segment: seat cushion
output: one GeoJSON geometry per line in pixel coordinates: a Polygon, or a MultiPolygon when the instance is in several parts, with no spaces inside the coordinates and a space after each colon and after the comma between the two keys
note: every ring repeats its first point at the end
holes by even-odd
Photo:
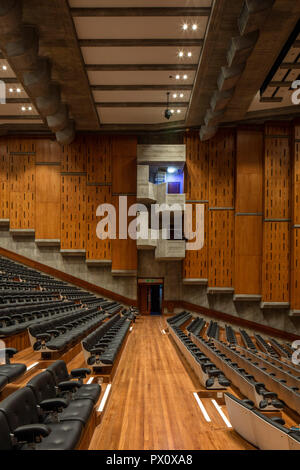
{"type": "MultiPolygon", "coordinates": [[[[71,421],[80,421],[84,426],[88,421],[94,408],[94,402],[90,399],[77,399],[71,401],[68,406],[68,407],[63,410],[58,416],[60,422],[71,421]]],[[[47,422],[44,424],[48,424],[47,422]]]]}
{"type": "Polygon", "coordinates": [[[84,384],[79,388],[75,394],[74,398],[75,400],[88,399],[92,400],[93,403],[96,403],[100,395],[101,391],[101,386],[98,384],[84,384]]]}
{"type": "MultiPolygon", "coordinates": [[[[47,437],[42,439],[41,443],[36,444],[36,450],[71,450],[75,449],[79,442],[83,428],[82,422],[78,421],[65,421],[65,422],[46,424],[51,429],[51,433],[47,437]]],[[[32,450],[26,445],[22,447],[22,450],[32,450]]]]}
{"type": "Polygon", "coordinates": [[[6,376],[9,382],[11,382],[15,380],[24,374],[26,370],[26,366],[23,364],[2,364],[4,365],[0,365],[0,376],[6,376]]]}

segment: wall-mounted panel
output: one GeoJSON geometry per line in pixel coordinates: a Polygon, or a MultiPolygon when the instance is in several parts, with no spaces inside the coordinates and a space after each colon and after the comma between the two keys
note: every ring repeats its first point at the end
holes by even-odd
{"type": "Polygon", "coordinates": [[[228,210],[209,210],[209,228],[208,261],[208,283],[209,287],[226,288],[232,288],[234,285],[233,281],[234,263],[234,211],[228,210]]]}
{"type": "Polygon", "coordinates": [[[113,138],[109,136],[92,136],[89,141],[87,148],[87,183],[103,183],[107,184],[112,182],[112,142],[113,138]]]}
{"type": "Polygon", "coordinates": [[[0,145],[0,219],[5,220],[9,219],[9,202],[10,198],[9,197],[9,162],[8,147],[6,141],[3,141],[0,145]]]}
{"type": "Polygon", "coordinates": [[[208,201],[208,193],[209,181],[208,177],[209,165],[209,142],[200,142],[199,133],[190,133],[185,136],[186,152],[186,161],[185,184],[186,201],[208,201]]]}
{"type": "Polygon", "coordinates": [[[112,146],[112,167],[113,185],[112,190],[113,194],[136,194],[137,186],[137,139],[133,137],[122,136],[114,138],[112,146]]]}
{"type": "Polygon", "coordinates": [[[61,191],[60,170],[60,166],[54,165],[36,165],[36,229],[35,238],[38,240],[60,240],[60,195],[61,191]]]}
{"type": "MultiPolygon", "coordinates": [[[[137,251],[136,240],[131,239],[127,235],[127,239],[117,239],[112,241],[112,272],[118,272],[123,273],[135,271],[137,270],[137,251]]],[[[117,237],[119,232],[120,227],[119,222],[119,215],[120,209],[118,196],[113,196],[112,200],[117,212],[117,237]]],[[[131,196],[127,198],[128,209],[131,205],[136,203],[136,196],[131,196]]],[[[133,217],[128,217],[128,225],[135,218],[133,217]]],[[[126,236],[126,233],[123,235],[126,236]]]]}
{"type": "MultiPolygon", "coordinates": [[[[187,281],[192,280],[204,281],[208,279],[208,229],[209,225],[208,216],[208,204],[205,204],[204,223],[204,247],[200,250],[187,250],[185,259],[183,262],[183,279],[187,281]]],[[[193,203],[193,220],[194,224],[193,229],[194,231],[196,228],[196,207],[193,203]]],[[[191,240],[190,242],[194,242],[196,240],[191,240]]]]}
{"type": "Polygon", "coordinates": [[[36,162],[49,163],[56,163],[60,164],[62,156],[62,147],[56,140],[44,139],[38,139],[35,141],[36,153],[36,162]]]}
{"type": "Polygon", "coordinates": [[[86,250],[86,176],[78,175],[63,175],[61,178],[61,249],[76,250],[86,250]]]}
{"type": "Polygon", "coordinates": [[[72,144],[68,145],[63,145],[61,148],[61,171],[64,173],[82,172],[86,172],[87,158],[87,150],[88,146],[89,138],[88,136],[77,136],[75,140],[72,144]]]}
{"type": "Polygon", "coordinates": [[[112,259],[111,248],[112,243],[110,239],[99,239],[96,232],[97,224],[101,219],[96,216],[97,207],[101,204],[111,203],[111,186],[87,186],[87,257],[88,260],[110,261],[112,259]]]}
{"type": "MultiPolygon", "coordinates": [[[[10,203],[10,214],[9,216],[11,229],[35,229],[35,194],[36,190],[35,169],[35,155],[26,154],[21,153],[19,154],[10,154],[9,159],[9,181],[10,203]]],[[[18,148],[28,148],[29,145],[25,145],[15,146],[18,148]]]]}

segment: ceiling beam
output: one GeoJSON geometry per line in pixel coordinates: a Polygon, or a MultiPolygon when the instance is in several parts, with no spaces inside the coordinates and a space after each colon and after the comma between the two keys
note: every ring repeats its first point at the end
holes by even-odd
{"type": "Polygon", "coordinates": [[[0,115],[0,121],[3,120],[7,121],[14,120],[38,120],[42,121],[42,118],[38,115],[31,115],[23,114],[21,115],[0,115]]]}
{"type": "Polygon", "coordinates": [[[9,84],[20,84],[20,81],[16,78],[0,77],[0,81],[1,79],[4,83],[9,84]]]}
{"type": "Polygon", "coordinates": [[[199,47],[203,46],[204,40],[195,38],[196,39],[186,39],[181,39],[83,39],[79,40],[80,47],[185,47],[183,46],[190,47],[199,47]]]}
{"type": "Polygon", "coordinates": [[[269,85],[269,87],[275,87],[286,88],[290,88],[292,86],[293,82],[291,81],[271,81],[269,85]]]}
{"type": "Polygon", "coordinates": [[[5,103],[6,104],[22,104],[31,103],[33,102],[29,99],[31,98],[6,98],[5,103]]]}
{"type": "MultiPolygon", "coordinates": [[[[98,107],[109,108],[146,108],[161,107],[165,107],[167,106],[166,101],[162,102],[96,102],[96,106],[98,107]]],[[[188,106],[189,102],[170,102],[168,106],[171,107],[184,107],[186,108],[188,106]]]]}
{"type": "Polygon", "coordinates": [[[122,91],[146,91],[153,90],[157,91],[160,90],[173,91],[177,91],[192,90],[193,85],[92,85],[91,88],[94,91],[117,91],[115,90],[122,91]]]}
{"type": "Polygon", "coordinates": [[[87,71],[170,71],[174,70],[183,71],[190,71],[197,70],[197,64],[89,64],[85,66],[87,71]]]}
{"type": "Polygon", "coordinates": [[[132,8],[134,7],[120,8],[86,8],[71,8],[70,10],[73,17],[138,17],[140,16],[157,17],[177,16],[182,17],[209,17],[212,9],[208,7],[183,8],[185,7],[172,8],[168,7],[151,7],[153,8],[142,7],[132,8]]]}
{"type": "Polygon", "coordinates": [[[283,63],[280,65],[280,69],[294,69],[296,70],[300,69],[300,63],[283,63]]]}
{"type": "Polygon", "coordinates": [[[279,97],[261,97],[260,100],[261,103],[278,103],[282,102],[283,98],[279,97]]]}

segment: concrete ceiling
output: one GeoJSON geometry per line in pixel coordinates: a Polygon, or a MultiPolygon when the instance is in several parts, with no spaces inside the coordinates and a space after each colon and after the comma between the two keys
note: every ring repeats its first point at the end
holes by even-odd
{"type": "MultiPolygon", "coordinates": [[[[62,99],[68,106],[70,118],[74,120],[78,131],[126,132],[139,131],[175,131],[187,128],[200,128],[203,124],[213,96],[217,89],[221,68],[227,66],[228,50],[232,40],[240,35],[238,19],[246,0],[146,0],[42,0],[25,0],[23,4],[23,22],[37,27],[39,34],[39,54],[50,59],[52,66],[51,80],[60,85],[62,99]],[[168,91],[173,114],[168,122],[164,116],[167,99],[168,91]],[[197,25],[196,30],[191,29],[193,24],[197,25]],[[188,25],[187,31],[183,27],[184,23],[188,25]]],[[[296,66],[288,70],[279,68],[273,78],[261,95],[260,88],[300,17],[300,3],[293,0],[275,0],[272,9],[261,30],[256,44],[239,79],[234,93],[225,110],[219,124],[226,125],[254,118],[258,115],[274,116],[288,114],[291,92],[287,84],[298,78],[299,70],[296,66]],[[278,82],[287,82],[277,87],[278,82]]],[[[8,102],[0,107],[0,125],[12,131],[23,130],[50,131],[34,107],[34,103],[5,59],[0,59],[0,78],[6,81],[8,102]]],[[[294,63],[300,61],[300,36],[284,57],[285,62],[294,63]]]]}

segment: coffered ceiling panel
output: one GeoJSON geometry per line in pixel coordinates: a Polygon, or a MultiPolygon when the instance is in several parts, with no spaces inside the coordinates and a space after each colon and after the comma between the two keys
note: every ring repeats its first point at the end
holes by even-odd
{"type": "MultiPolygon", "coordinates": [[[[165,121],[164,115],[165,107],[157,108],[112,108],[108,108],[100,107],[98,111],[100,119],[103,124],[151,124],[164,123],[165,121]]],[[[182,108],[178,108],[175,110],[174,108],[174,113],[168,122],[174,122],[182,120],[184,122],[185,117],[186,109],[182,108]],[[181,112],[177,114],[177,110],[181,112]]]]}

